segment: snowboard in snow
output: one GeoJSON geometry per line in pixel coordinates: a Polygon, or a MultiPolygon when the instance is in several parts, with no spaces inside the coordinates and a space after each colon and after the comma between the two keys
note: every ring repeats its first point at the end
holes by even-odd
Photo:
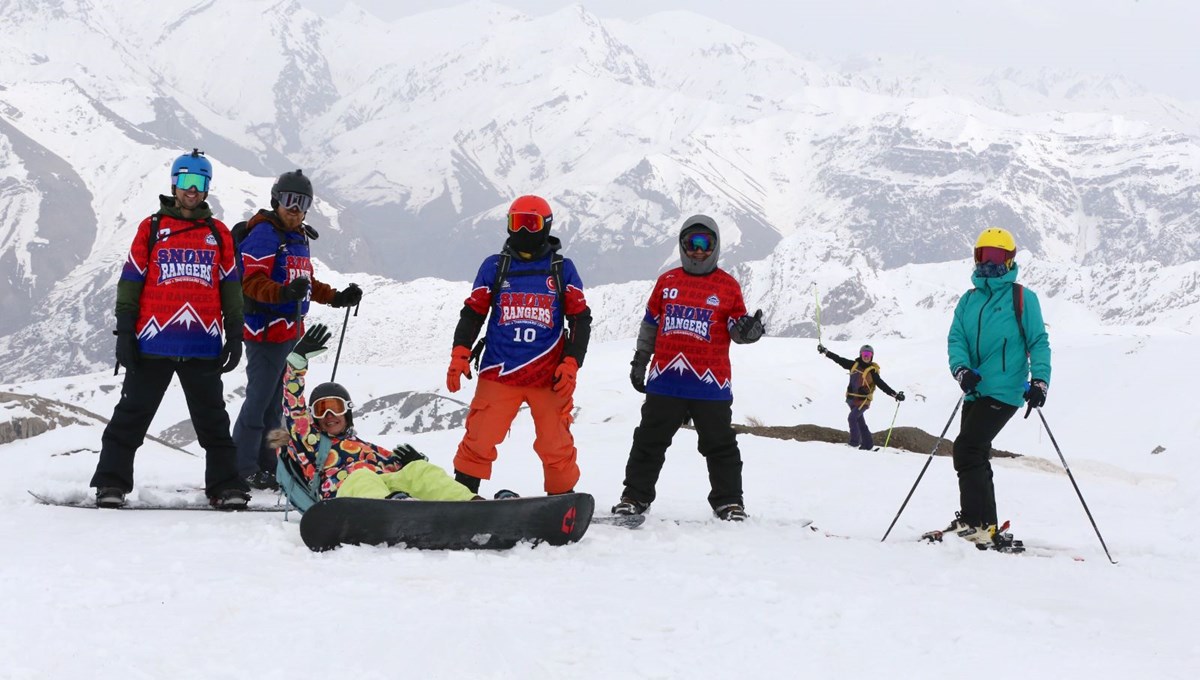
{"type": "Polygon", "coordinates": [[[611,514],[606,514],[602,515],[594,515],[592,520],[593,524],[613,526],[628,528],[636,528],[644,524],[647,518],[644,514],[625,515],[611,514]]]}
{"type": "Polygon", "coordinates": [[[594,497],[585,493],[568,494],[496,500],[457,501],[384,500],[357,498],[336,498],[319,502],[303,514],[300,527],[301,538],[312,551],[325,551],[344,544],[401,545],[411,548],[437,550],[508,549],[523,541],[563,545],[581,540],[591,523],[594,509],[594,497]]]}
{"type": "Polygon", "coordinates": [[[171,511],[204,511],[228,513],[245,512],[283,512],[289,510],[291,506],[287,504],[254,505],[252,500],[251,505],[237,509],[228,509],[211,507],[207,502],[203,503],[188,502],[176,504],[161,504],[130,501],[120,508],[98,508],[93,497],[86,497],[76,500],[67,500],[57,499],[30,491],[26,491],[39,503],[52,506],[99,510],[117,510],[121,511],[142,510],[171,511]]]}

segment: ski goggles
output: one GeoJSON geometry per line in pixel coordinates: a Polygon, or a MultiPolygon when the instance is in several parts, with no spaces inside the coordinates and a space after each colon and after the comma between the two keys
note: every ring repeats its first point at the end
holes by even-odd
{"type": "Polygon", "coordinates": [[[289,210],[297,210],[300,212],[307,212],[311,205],[313,200],[312,196],[296,192],[283,191],[278,193],[277,201],[282,208],[289,210]]]}
{"type": "Polygon", "coordinates": [[[1015,253],[1001,248],[989,246],[975,248],[975,263],[982,263],[1006,264],[1013,259],[1015,253]]]}
{"type": "Polygon", "coordinates": [[[545,221],[544,217],[537,213],[520,212],[508,214],[508,229],[511,234],[521,230],[533,233],[537,233],[542,231],[545,227],[545,221]]]}
{"type": "Polygon", "coordinates": [[[871,361],[873,358],[873,351],[865,351],[860,354],[861,358],[866,359],[864,360],[871,361]]]}
{"type": "Polygon", "coordinates": [[[685,251],[698,251],[711,252],[715,246],[715,240],[713,236],[709,234],[701,232],[697,232],[686,236],[680,240],[685,251]]]}
{"type": "Polygon", "coordinates": [[[174,184],[176,188],[186,191],[194,189],[202,193],[208,191],[209,183],[209,178],[203,175],[195,173],[181,173],[176,175],[174,184]]]}
{"type": "Polygon", "coordinates": [[[319,398],[311,404],[311,410],[314,417],[320,419],[331,413],[336,416],[343,416],[351,409],[351,404],[340,397],[334,396],[319,398]]]}

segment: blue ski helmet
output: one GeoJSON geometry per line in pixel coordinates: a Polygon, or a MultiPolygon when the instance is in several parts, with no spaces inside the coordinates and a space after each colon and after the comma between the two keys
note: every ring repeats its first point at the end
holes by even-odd
{"type": "MultiPolygon", "coordinates": [[[[212,163],[204,157],[204,153],[195,148],[191,153],[179,156],[172,164],[171,173],[172,186],[176,185],[178,176],[182,174],[191,174],[200,175],[207,178],[207,184],[211,185],[212,175],[212,163]]],[[[204,186],[204,192],[208,192],[209,186],[204,186]]]]}

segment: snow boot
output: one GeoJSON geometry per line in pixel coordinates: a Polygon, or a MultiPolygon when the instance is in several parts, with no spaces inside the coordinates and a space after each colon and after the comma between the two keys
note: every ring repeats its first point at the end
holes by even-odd
{"type": "Polygon", "coordinates": [[[209,498],[210,506],[217,509],[224,510],[238,510],[246,508],[251,495],[247,492],[233,487],[220,492],[215,496],[209,498]]]}
{"type": "Polygon", "coordinates": [[[123,507],[126,503],[126,494],[121,489],[114,487],[103,487],[96,490],[96,505],[100,508],[108,508],[113,509],[123,507]]]}
{"type": "Polygon", "coordinates": [[[714,509],[714,514],[720,519],[726,521],[741,522],[747,519],[747,514],[744,508],[741,504],[732,503],[719,506],[714,509]]]}
{"type": "Polygon", "coordinates": [[[472,476],[462,472],[455,470],[455,481],[456,481],[463,485],[474,494],[478,494],[481,480],[477,477],[472,476]]]}
{"type": "Polygon", "coordinates": [[[278,491],[280,487],[274,473],[269,471],[261,471],[261,470],[245,478],[250,488],[258,490],[263,490],[278,491]]]}
{"type": "Polygon", "coordinates": [[[650,507],[650,503],[645,503],[623,496],[618,503],[611,508],[611,513],[615,515],[638,515],[645,514],[650,507]]]}

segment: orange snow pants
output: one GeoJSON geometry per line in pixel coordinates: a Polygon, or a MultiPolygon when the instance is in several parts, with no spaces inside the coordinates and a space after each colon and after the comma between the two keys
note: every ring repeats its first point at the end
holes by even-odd
{"type": "Polygon", "coordinates": [[[492,380],[480,379],[465,424],[466,432],[454,459],[454,469],[481,479],[491,479],[492,464],[497,458],[497,445],[503,441],[522,404],[529,404],[535,427],[534,450],[542,461],[544,474],[544,489],[548,495],[572,490],[580,477],[576,450],[570,429],[573,398],[560,396],[549,387],[523,387],[500,384],[492,380]]]}

